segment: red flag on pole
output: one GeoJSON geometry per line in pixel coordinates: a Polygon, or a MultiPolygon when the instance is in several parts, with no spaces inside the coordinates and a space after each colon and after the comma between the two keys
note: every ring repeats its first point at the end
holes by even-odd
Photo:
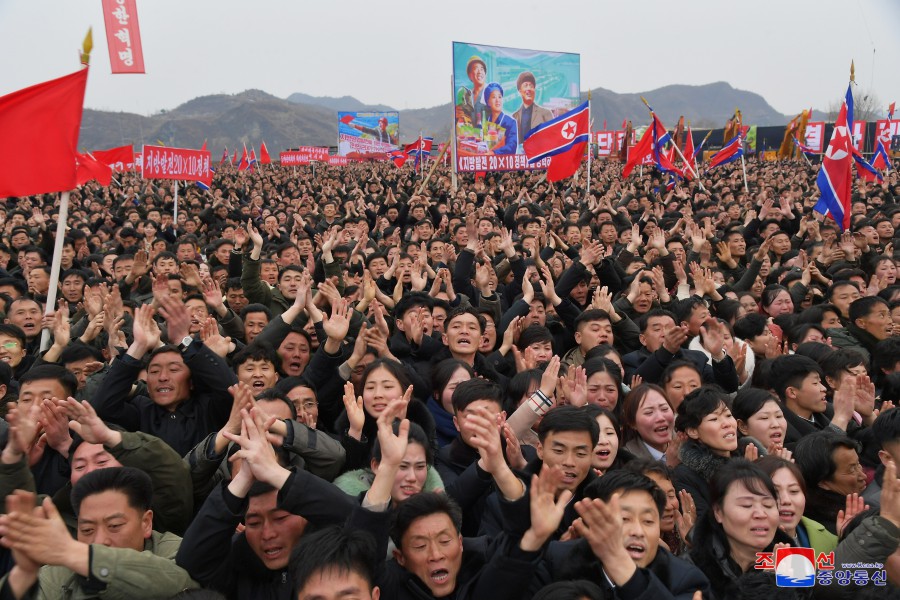
{"type": "Polygon", "coordinates": [[[589,141],[589,103],[585,103],[531,130],[523,141],[523,148],[530,164],[546,158],[551,158],[547,171],[547,180],[552,182],[567,178],[576,173],[585,155],[585,149],[589,141]]]}
{"type": "Polygon", "coordinates": [[[84,68],[72,74],[17,91],[0,98],[0,129],[3,139],[0,149],[0,197],[21,196],[71,190],[77,185],[76,154],[88,69],[84,68]]]}
{"type": "Polygon", "coordinates": [[[81,185],[95,178],[101,185],[109,186],[112,179],[112,167],[99,161],[90,154],[86,154],[76,153],[77,163],[77,185],[81,185]]]}
{"type": "Polygon", "coordinates": [[[684,152],[685,164],[683,165],[682,174],[685,179],[689,180],[693,178],[696,171],[696,163],[694,159],[694,155],[695,151],[693,141],[691,128],[689,124],[687,131],[684,152]]]}
{"type": "Polygon", "coordinates": [[[238,163],[238,151],[237,148],[234,152],[232,160],[232,165],[237,165],[238,163]]]}
{"type": "Polygon", "coordinates": [[[262,164],[271,164],[271,159],[268,151],[264,141],[260,145],[260,157],[259,162],[262,164]]]}
{"type": "Polygon", "coordinates": [[[244,145],[242,154],[240,160],[238,164],[238,170],[244,170],[250,167],[246,145],[244,145]]]}

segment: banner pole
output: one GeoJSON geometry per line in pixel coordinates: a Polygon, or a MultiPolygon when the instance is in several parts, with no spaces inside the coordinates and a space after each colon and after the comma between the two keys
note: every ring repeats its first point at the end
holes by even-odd
{"type": "Polygon", "coordinates": [[[174,225],[177,231],[178,204],[178,182],[176,179],[174,182],[174,208],[173,215],[174,225]]]}
{"type": "Polygon", "coordinates": [[[743,175],[744,183],[745,193],[749,193],[749,187],[748,189],[746,170],[744,158],[743,153],[741,155],[741,159],[743,175]]]}
{"type": "MultiPolygon", "coordinates": [[[[455,115],[451,127],[452,129],[450,142],[451,146],[450,151],[450,157],[452,162],[451,177],[451,184],[454,194],[457,192],[458,184],[456,142],[456,121],[455,115]]],[[[451,73],[450,81],[451,83],[451,105],[455,107],[455,95],[453,74],[451,73]]]]}
{"type": "Polygon", "coordinates": [[[590,115],[591,109],[591,92],[589,89],[588,94],[588,119],[589,123],[588,154],[586,181],[586,190],[585,201],[587,201],[590,195],[591,174],[592,152],[592,140],[593,136],[592,127],[593,122],[590,115]]]}
{"type": "MultiPolygon", "coordinates": [[[[61,193],[59,212],[54,243],[54,251],[51,264],[51,271],[45,311],[44,315],[50,315],[55,311],[61,265],[61,255],[65,236],[70,192],[66,191],[61,193]]],[[[43,328],[39,350],[43,353],[49,346],[51,329],[43,328]]]]}

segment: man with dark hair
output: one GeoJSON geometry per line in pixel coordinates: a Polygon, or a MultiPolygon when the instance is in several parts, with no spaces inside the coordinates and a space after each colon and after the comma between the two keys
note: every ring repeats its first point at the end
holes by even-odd
{"type": "Polygon", "coordinates": [[[307,536],[301,540],[291,561],[291,569],[298,600],[344,600],[350,598],[357,600],[380,600],[380,590],[375,583],[375,565],[379,562],[374,538],[365,531],[352,531],[334,525],[307,536]]]}
{"type": "Polygon", "coordinates": [[[890,462],[900,465],[900,410],[889,409],[880,413],[871,426],[871,433],[873,445],[877,450],[880,463],[877,468],[873,479],[866,488],[863,496],[867,504],[874,506],[879,506],[885,468],[890,462]]]}
{"type": "Polygon", "coordinates": [[[519,140],[524,139],[531,130],[541,124],[553,119],[553,112],[535,103],[536,89],[536,80],[534,74],[528,71],[523,71],[517,78],[516,85],[523,104],[512,115],[518,124],[519,140]]]}
{"type": "Polygon", "coordinates": [[[251,344],[235,354],[232,360],[232,366],[239,382],[244,383],[250,386],[254,394],[258,394],[275,386],[278,381],[281,361],[277,352],[267,344],[251,344]]]}
{"type": "Polygon", "coordinates": [[[619,313],[610,305],[614,312],[599,309],[591,308],[581,313],[574,322],[575,332],[574,336],[577,345],[567,352],[562,361],[572,366],[579,366],[583,364],[587,353],[596,346],[606,344],[615,347],[617,351],[623,354],[636,350],[640,345],[640,331],[633,321],[626,316],[619,313]]]}
{"type": "Polygon", "coordinates": [[[893,335],[893,322],[888,302],[877,296],[865,296],[851,303],[849,309],[849,317],[846,329],[829,329],[828,333],[834,347],[854,350],[864,356],[867,365],[871,364],[873,353],[878,343],[889,338],[893,335]]]}
{"type": "Polygon", "coordinates": [[[844,435],[828,431],[820,431],[806,436],[796,444],[793,455],[794,461],[802,473],[806,486],[807,505],[804,515],[823,525],[832,533],[836,535],[840,533],[836,529],[837,514],[845,508],[848,494],[863,494],[866,486],[866,475],[859,461],[858,446],[853,440],[844,435]]]}
{"type": "Polygon", "coordinates": [[[652,479],[642,474],[621,470],[614,470],[597,479],[585,489],[585,499],[575,505],[580,518],[575,528],[582,539],[575,542],[551,542],[544,563],[538,573],[536,584],[540,585],[555,579],[585,579],[598,583],[605,591],[604,597],[629,598],[652,598],[687,597],[699,590],[709,595],[709,583],[705,575],[694,565],[676,556],[660,545],[660,521],[666,502],[665,495],[652,479]],[[609,523],[615,524],[615,531],[609,532],[609,523]]]}
{"type": "Polygon", "coordinates": [[[424,292],[411,292],[404,295],[396,305],[393,312],[394,324],[394,332],[389,341],[389,347],[392,354],[402,361],[413,361],[425,360],[441,349],[441,343],[432,337],[432,311],[434,304],[433,298],[424,292]]]}
{"type": "Polygon", "coordinates": [[[248,304],[241,310],[240,315],[244,325],[244,330],[243,339],[248,345],[253,343],[254,339],[262,332],[272,319],[272,313],[265,305],[257,303],[248,304]]]}
{"type": "Polygon", "coordinates": [[[48,499],[36,510],[34,493],[18,490],[6,498],[8,513],[0,518],[4,530],[3,545],[12,549],[17,564],[0,583],[0,593],[18,600],[32,595],[44,598],[90,598],[109,597],[154,598],[171,596],[187,588],[197,587],[185,570],[176,565],[173,559],[181,540],[172,534],[153,531],[153,512],[150,508],[153,490],[150,478],[138,469],[119,467],[98,470],[84,476],[72,490],[72,505],[78,517],[77,538],[72,538],[54,503],[48,499]]]}
{"type": "Polygon", "coordinates": [[[183,303],[168,294],[161,299],[161,312],[166,318],[170,338],[181,341],[178,345],[160,346],[160,330],[153,319],[154,309],[148,305],[141,306],[135,313],[133,331],[134,341],[125,353],[115,360],[92,402],[101,418],[133,431],[142,431],[159,437],[171,445],[179,454],[184,455],[211,432],[220,429],[228,419],[232,402],[227,388],[238,380],[224,361],[201,342],[189,335],[190,317],[183,303]],[[147,379],[148,396],[128,397],[132,385],[142,368],[144,359],[148,354],[147,379]]]}
{"type": "Polygon", "coordinates": [[[0,496],[5,496],[17,488],[54,496],[55,505],[71,529],[75,528],[74,512],[69,496],[72,489],[85,475],[99,469],[120,466],[139,468],[150,476],[155,490],[153,505],[156,515],[154,523],[155,530],[184,533],[192,513],[191,482],[187,465],[176,452],[158,438],[142,433],[121,431],[109,427],[100,420],[87,402],[81,402],[63,397],[43,401],[30,409],[22,406],[11,410],[8,417],[10,423],[16,425],[0,456],[0,496]],[[26,455],[30,442],[29,436],[38,429],[38,418],[47,419],[59,413],[75,422],[69,426],[78,434],[68,438],[65,447],[61,450],[67,459],[65,479],[48,486],[40,477],[39,465],[27,466],[26,455]]]}
{"type": "Polygon", "coordinates": [[[784,405],[784,413],[787,424],[785,445],[794,445],[802,438],[823,429],[828,429],[835,433],[845,434],[850,424],[853,406],[853,398],[849,398],[849,404],[843,401],[845,395],[836,394],[836,400],[842,401],[838,406],[829,406],[826,397],[826,388],[823,382],[824,375],[818,363],[808,357],[800,355],[788,355],[779,357],[772,362],[769,378],[769,383],[784,405]]]}
{"type": "MultiPolygon", "coordinates": [[[[584,497],[584,489],[598,477],[592,467],[593,450],[599,438],[599,426],[596,419],[579,407],[561,406],[551,410],[544,415],[538,429],[539,444],[537,450],[538,457],[525,468],[526,473],[538,474],[544,466],[561,471],[556,490],[557,497],[564,492],[571,493],[576,502],[584,497]]],[[[498,535],[502,529],[501,504],[495,495],[487,501],[479,535],[498,535]]],[[[552,539],[559,539],[577,517],[573,502],[567,506],[558,530],[552,535],[552,539]]]]}
{"type": "Polygon", "coordinates": [[[705,383],[716,383],[727,392],[733,392],[738,389],[739,381],[733,360],[724,349],[724,335],[728,331],[723,325],[712,319],[705,327],[705,347],[710,351],[712,359],[712,367],[709,363],[709,358],[703,352],[682,348],[688,338],[688,331],[685,325],[676,325],[675,315],[663,309],[652,309],[638,320],[638,325],[641,331],[640,340],[643,347],[622,357],[626,380],[630,381],[634,375],[640,375],[645,383],[658,383],[666,367],[675,360],[688,360],[696,365],[705,383]]]}

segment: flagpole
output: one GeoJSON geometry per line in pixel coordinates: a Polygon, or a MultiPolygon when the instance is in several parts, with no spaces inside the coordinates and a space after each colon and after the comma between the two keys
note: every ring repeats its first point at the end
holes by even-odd
{"type": "Polygon", "coordinates": [[[586,202],[590,195],[591,174],[592,152],[592,121],[590,116],[591,90],[588,90],[588,119],[589,123],[588,152],[587,170],[586,177],[586,193],[585,198],[586,202]]]}
{"type": "Polygon", "coordinates": [[[423,191],[427,181],[429,181],[437,167],[440,163],[442,159],[447,152],[449,147],[452,140],[452,134],[451,137],[447,144],[434,162],[427,176],[423,179],[414,195],[418,195],[423,191]]]}
{"type": "MultiPolygon", "coordinates": [[[[45,315],[50,315],[55,311],[61,265],[61,256],[65,237],[70,191],[64,191],[61,195],[58,219],[56,228],[50,278],[45,311],[45,315]]],[[[51,329],[43,328],[39,351],[44,352],[49,346],[51,329]]]]}
{"type": "MultiPolygon", "coordinates": [[[[458,186],[458,181],[456,153],[456,122],[454,117],[451,134],[450,145],[451,143],[450,156],[451,160],[453,163],[451,173],[451,181],[453,193],[456,193],[458,186]]],[[[451,103],[455,104],[455,95],[453,74],[451,72],[451,103]]]]}
{"type": "Polygon", "coordinates": [[[174,225],[177,231],[178,203],[178,182],[176,179],[174,182],[174,209],[173,213],[174,225]]]}
{"type": "Polygon", "coordinates": [[[741,154],[741,160],[743,175],[745,193],[749,193],[749,187],[748,189],[746,170],[743,152],[741,154]]]}
{"type": "MultiPolygon", "coordinates": [[[[698,184],[700,188],[703,192],[706,192],[698,173],[691,166],[685,158],[680,148],[675,144],[673,139],[673,145],[678,155],[686,166],[690,171],[697,179],[698,184]]],[[[645,98],[642,95],[640,98],[653,116],[654,112],[645,98]]]]}

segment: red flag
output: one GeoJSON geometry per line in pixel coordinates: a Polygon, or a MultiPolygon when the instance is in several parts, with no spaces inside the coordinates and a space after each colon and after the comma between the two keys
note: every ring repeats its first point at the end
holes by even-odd
{"type": "Polygon", "coordinates": [[[257,165],[257,159],[255,154],[255,150],[251,146],[249,157],[249,164],[248,168],[252,173],[257,165]]]}
{"type": "Polygon", "coordinates": [[[250,165],[248,158],[248,154],[247,150],[246,145],[244,145],[242,154],[240,160],[238,164],[238,171],[248,169],[250,165]]]}
{"type": "Polygon", "coordinates": [[[852,141],[847,119],[847,103],[843,102],[833,130],[832,137],[823,158],[817,178],[817,186],[821,194],[820,198],[813,210],[822,214],[830,216],[838,225],[841,231],[849,230],[851,217],[852,173],[852,141]]]}
{"type": "Polygon", "coordinates": [[[523,148],[530,164],[550,157],[550,163],[547,170],[547,180],[553,182],[572,176],[578,169],[585,155],[585,148],[590,139],[590,119],[589,106],[586,102],[572,110],[531,130],[523,141],[523,148]]]}
{"type": "Polygon", "coordinates": [[[238,163],[238,153],[237,148],[234,152],[231,163],[233,164],[231,165],[237,165],[238,163]]]}
{"type": "Polygon", "coordinates": [[[134,163],[135,161],[133,147],[129,144],[124,146],[105,150],[96,150],[89,153],[93,158],[102,163],[111,167],[114,171],[121,172],[134,170],[134,163]]]}
{"type": "Polygon", "coordinates": [[[339,119],[341,123],[349,125],[355,118],[356,117],[352,114],[346,114],[339,119]]]}
{"type": "Polygon", "coordinates": [[[227,147],[223,150],[223,154],[219,164],[224,164],[228,159],[228,154],[227,147]]]}
{"type": "Polygon", "coordinates": [[[623,169],[622,176],[627,178],[635,167],[641,164],[645,157],[652,155],[653,145],[653,127],[648,127],[644,132],[637,144],[630,149],[628,160],[623,169]]]}
{"type": "Polygon", "coordinates": [[[260,145],[260,157],[259,162],[262,164],[271,164],[271,159],[268,151],[264,141],[260,145]]]}
{"type": "Polygon", "coordinates": [[[888,118],[892,120],[895,110],[895,102],[893,102],[889,105],[888,114],[888,118]]]}
{"type": "Polygon", "coordinates": [[[207,139],[205,139],[200,150],[205,151],[207,150],[207,139]]]}
{"type": "Polygon", "coordinates": [[[109,186],[112,178],[112,167],[99,161],[90,154],[86,154],[76,153],[77,167],[77,185],[81,185],[95,178],[102,186],[109,186]]]}
{"type": "Polygon", "coordinates": [[[66,76],[17,91],[0,98],[0,129],[3,139],[0,149],[0,197],[21,196],[71,190],[76,186],[77,175],[76,154],[88,68],[66,76]]]}
{"type": "Polygon", "coordinates": [[[694,156],[695,151],[693,141],[692,134],[690,126],[688,126],[684,149],[684,153],[685,165],[683,166],[682,173],[683,177],[687,180],[693,179],[695,173],[697,168],[694,156]]]}

